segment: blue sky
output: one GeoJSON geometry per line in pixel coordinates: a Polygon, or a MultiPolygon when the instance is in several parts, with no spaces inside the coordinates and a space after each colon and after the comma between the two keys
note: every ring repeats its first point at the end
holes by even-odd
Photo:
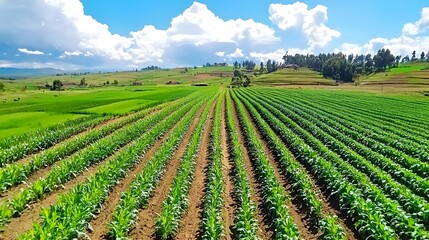
{"type": "Polygon", "coordinates": [[[360,54],[373,53],[383,47],[389,48],[394,54],[404,56],[414,51],[429,51],[429,4],[424,1],[375,0],[351,1],[255,1],[233,0],[170,1],[164,0],[152,1],[130,0],[126,1],[114,0],[23,0],[0,0],[0,67],[50,67],[66,69],[128,69],[154,65],[169,67],[201,65],[207,62],[234,61],[248,59],[259,61],[270,59],[278,60],[286,53],[303,53],[338,52],[360,54]]]}

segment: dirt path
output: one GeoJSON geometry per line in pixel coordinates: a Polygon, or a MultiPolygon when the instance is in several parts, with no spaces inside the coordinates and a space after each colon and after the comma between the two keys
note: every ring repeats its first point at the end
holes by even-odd
{"type": "Polygon", "coordinates": [[[221,132],[222,154],[223,176],[225,184],[224,203],[224,217],[223,215],[225,226],[225,239],[232,239],[233,228],[234,218],[234,211],[236,203],[233,198],[233,191],[232,166],[231,162],[229,160],[230,158],[228,150],[227,141],[226,122],[225,117],[226,103],[226,96],[225,93],[222,101],[221,120],[221,132]]]}
{"type": "Polygon", "coordinates": [[[249,153],[244,146],[244,137],[242,132],[240,128],[239,121],[237,115],[236,109],[234,103],[232,103],[232,108],[234,113],[233,115],[235,124],[235,128],[237,132],[239,140],[242,144],[241,145],[241,151],[243,152],[245,168],[247,169],[251,187],[252,189],[252,200],[255,204],[256,210],[256,215],[259,227],[258,232],[258,237],[261,239],[271,239],[273,236],[273,230],[271,227],[271,220],[268,216],[264,214],[264,201],[262,195],[263,193],[259,190],[261,189],[257,181],[256,174],[252,166],[249,153]]]}
{"type": "Polygon", "coordinates": [[[212,105],[209,115],[209,119],[206,123],[203,134],[199,152],[196,161],[195,175],[188,195],[189,197],[189,206],[188,210],[182,218],[178,233],[175,239],[197,239],[199,227],[203,205],[203,200],[204,188],[206,180],[206,172],[208,165],[209,144],[211,127],[213,120],[214,111],[216,104],[212,105]]]}
{"type": "Polygon", "coordinates": [[[190,141],[190,139],[199,121],[205,105],[200,108],[200,109],[197,113],[192,123],[188,129],[186,134],[176,150],[167,167],[154,193],[153,197],[149,200],[148,204],[144,209],[139,212],[138,217],[138,221],[136,227],[131,231],[129,235],[131,239],[148,239],[155,238],[155,229],[156,219],[162,208],[162,204],[166,197],[169,192],[172,183],[176,175],[181,163],[181,158],[185,152],[190,141]]]}
{"type": "MultiPolygon", "coordinates": [[[[57,161],[51,165],[40,169],[31,174],[26,181],[15,186],[11,188],[6,192],[2,193],[0,196],[0,202],[6,201],[8,199],[18,194],[21,190],[26,188],[30,185],[36,181],[41,178],[45,178],[54,168],[58,166],[65,161],[69,161],[72,157],[80,152],[81,152],[88,148],[86,147],[82,149],[81,149],[74,153],[62,159],[57,161]]],[[[109,138],[113,133],[111,133],[102,138],[103,139],[105,139],[109,138]]],[[[147,116],[153,115],[153,114],[158,111],[156,110],[150,112],[147,116]]],[[[124,145],[128,147],[129,144],[124,145]]],[[[130,116],[132,115],[128,115],[126,116],[130,116]]],[[[100,139],[96,141],[100,141],[100,139]]],[[[115,119],[118,120],[118,118],[115,119]]],[[[116,130],[117,131],[120,129],[116,130]]],[[[123,148],[122,146],[121,149],[123,148]]]]}
{"type": "MultiPolygon", "coordinates": [[[[287,174],[283,172],[280,165],[275,159],[272,153],[257,127],[255,122],[251,120],[252,125],[259,139],[262,140],[265,152],[269,158],[271,164],[275,170],[277,177],[283,184],[283,185],[290,194],[292,198],[292,203],[289,207],[294,219],[298,218],[302,220],[294,222],[298,225],[306,228],[306,235],[301,237],[308,239],[316,239],[321,237],[322,232],[318,230],[313,219],[309,216],[307,216],[305,209],[301,206],[302,204],[295,194],[291,184],[287,181],[287,174]]],[[[321,190],[321,186],[317,184],[312,175],[308,172],[306,168],[300,164],[300,167],[309,177],[312,188],[316,193],[318,197],[322,202],[322,213],[338,216],[339,224],[341,225],[345,232],[347,239],[360,239],[358,232],[355,229],[351,221],[347,219],[346,214],[340,210],[338,201],[336,202],[334,198],[329,198],[329,192],[321,190]]],[[[251,119],[250,113],[246,110],[246,116],[251,119]]],[[[300,162],[295,160],[298,164],[300,162]]]]}

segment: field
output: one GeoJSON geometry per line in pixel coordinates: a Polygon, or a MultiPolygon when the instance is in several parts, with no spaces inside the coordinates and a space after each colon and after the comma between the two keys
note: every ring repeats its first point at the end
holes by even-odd
{"type": "Polygon", "coordinates": [[[231,89],[223,86],[215,79],[210,87],[159,85],[94,88],[56,93],[35,91],[4,94],[21,100],[4,102],[0,112],[6,118],[0,124],[11,135],[0,139],[0,239],[153,239],[403,239],[429,239],[429,233],[429,99],[421,95],[400,95],[322,89],[293,89],[257,87],[231,89]],[[26,125],[31,117],[40,119],[41,124],[26,125]],[[61,123],[55,115],[64,114],[61,123]],[[17,126],[12,126],[12,119],[17,119],[17,126]]]}

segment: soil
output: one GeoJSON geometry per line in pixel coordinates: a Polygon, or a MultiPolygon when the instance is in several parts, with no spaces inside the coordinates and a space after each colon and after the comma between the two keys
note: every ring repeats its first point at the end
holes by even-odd
{"type": "Polygon", "coordinates": [[[213,104],[209,114],[209,119],[206,123],[203,134],[197,159],[196,158],[195,175],[188,195],[189,201],[189,206],[187,211],[182,218],[180,222],[179,231],[175,238],[178,239],[197,239],[199,232],[199,228],[202,210],[203,208],[203,197],[204,191],[203,191],[206,181],[206,172],[208,165],[208,159],[209,147],[210,135],[211,127],[213,120],[214,109],[216,104],[213,104]]]}
{"type": "Polygon", "coordinates": [[[176,150],[167,167],[165,173],[164,171],[163,176],[156,189],[153,196],[149,201],[147,205],[144,209],[139,212],[138,217],[138,221],[136,226],[130,233],[130,239],[148,239],[155,238],[155,229],[156,219],[158,215],[161,211],[163,202],[168,194],[172,183],[180,166],[181,158],[185,152],[190,141],[190,139],[199,121],[205,105],[198,111],[195,117],[186,134],[176,150]]]}
{"type": "Polygon", "coordinates": [[[226,105],[226,101],[224,98],[222,103],[221,118],[221,135],[222,151],[222,155],[223,175],[225,184],[224,203],[223,217],[225,225],[225,239],[232,239],[233,237],[234,210],[236,206],[236,204],[233,198],[233,182],[232,175],[233,175],[231,162],[229,160],[230,158],[228,150],[227,141],[226,123],[225,116],[226,105]]]}

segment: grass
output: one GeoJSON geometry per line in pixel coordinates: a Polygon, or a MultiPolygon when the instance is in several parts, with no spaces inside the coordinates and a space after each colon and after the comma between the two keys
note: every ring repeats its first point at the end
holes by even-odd
{"type": "MultiPolygon", "coordinates": [[[[186,72],[184,68],[164,70],[154,70],[133,72],[99,73],[77,76],[70,75],[37,77],[18,80],[0,80],[6,87],[6,92],[0,92],[0,138],[15,135],[29,130],[42,128],[87,114],[123,114],[150,105],[183,97],[197,91],[210,91],[229,84],[234,69],[230,66],[223,67],[189,67],[186,72]],[[38,88],[47,83],[51,84],[55,79],[59,79],[64,83],[65,91],[57,92],[38,88]],[[86,88],[78,85],[83,76],[88,84],[86,88]],[[196,87],[192,85],[198,83],[206,83],[210,87],[196,87]],[[119,83],[116,87],[111,85],[115,80],[119,83]],[[140,83],[139,87],[132,85],[136,82],[140,83]],[[28,90],[22,91],[25,86],[28,90]],[[175,84],[166,84],[170,82],[175,84]],[[106,84],[108,80],[110,84],[106,84]]],[[[252,86],[263,86],[312,89],[324,91],[328,90],[370,92],[378,94],[394,94],[422,96],[429,91],[429,70],[425,70],[429,64],[425,62],[404,64],[385,73],[372,74],[367,78],[361,79],[359,85],[349,84],[342,84],[335,87],[335,81],[323,78],[319,73],[303,67],[298,72],[291,69],[281,69],[276,72],[259,76],[252,79],[252,86]]],[[[246,72],[248,76],[253,72],[246,72]]]]}
{"type": "Polygon", "coordinates": [[[56,124],[75,119],[83,116],[84,115],[74,114],[54,113],[46,112],[20,112],[16,113],[13,113],[1,115],[0,122],[0,138],[8,137],[20,134],[24,132],[47,127],[56,124]]]}
{"type": "Polygon", "coordinates": [[[359,80],[359,84],[425,84],[429,85],[429,62],[417,62],[415,63],[410,63],[400,64],[398,68],[393,68],[386,72],[382,72],[371,74],[359,80]]]}
{"type": "Polygon", "coordinates": [[[268,74],[264,74],[255,78],[252,83],[258,85],[272,85],[276,86],[281,85],[335,85],[335,81],[331,79],[326,79],[317,72],[311,70],[307,68],[301,68],[297,71],[290,69],[281,69],[275,72],[268,74]]]}

